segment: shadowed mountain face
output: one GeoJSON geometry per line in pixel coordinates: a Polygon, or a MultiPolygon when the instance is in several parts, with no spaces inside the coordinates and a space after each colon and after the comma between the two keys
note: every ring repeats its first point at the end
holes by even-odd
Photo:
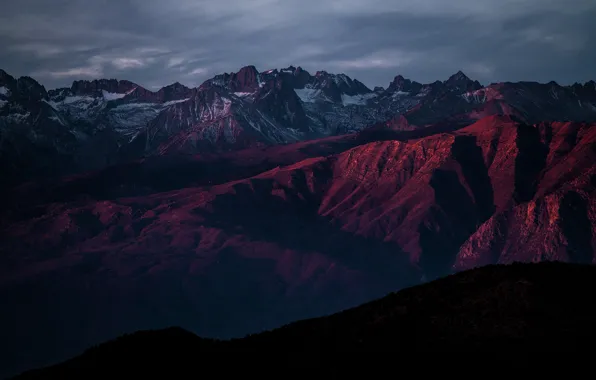
{"type": "Polygon", "coordinates": [[[57,378],[84,378],[122,371],[130,371],[139,377],[159,370],[173,373],[198,374],[210,369],[216,370],[220,375],[255,374],[267,378],[278,378],[280,371],[286,371],[291,378],[303,378],[315,370],[318,375],[345,377],[351,369],[344,361],[335,360],[333,354],[352,352],[506,352],[516,354],[528,352],[583,352],[596,337],[593,322],[596,317],[596,299],[592,296],[596,290],[596,270],[594,266],[557,263],[515,264],[509,265],[493,265],[456,274],[422,285],[409,288],[355,308],[326,317],[296,322],[275,330],[230,341],[218,341],[200,338],[180,328],[139,332],[99,345],[70,360],[55,366],[25,373],[18,379],[57,378]],[[210,360],[204,360],[206,353],[270,353],[274,351],[293,353],[278,359],[275,366],[225,366],[210,360]]]}
{"type": "Polygon", "coordinates": [[[154,158],[41,184],[27,184],[6,196],[0,223],[0,297],[4,311],[0,317],[3,357],[17,369],[42,365],[71,356],[85,347],[133,330],[179,325],[208,337],[230,337],[268,329],[294,320],[334,312],[417,283],[476,266],[517,261],[555,260],[594,263],[596,128],[588,123],[548,122],[529,124],[508,116],[492,116],[455,131],[416,137],[412,131],[390,131],[377,140],[374,133],[340,136],[288,145],[193,157],[154,158]]]}

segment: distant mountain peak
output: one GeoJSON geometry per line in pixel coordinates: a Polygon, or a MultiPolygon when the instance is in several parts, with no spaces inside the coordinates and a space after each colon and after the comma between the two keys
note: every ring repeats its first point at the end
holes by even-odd
{"type": "Polygon", "coordinates": [[[459,70],[448,78],[447,82],[452,81],[469,81],[471,80],[463,71],[459,70]]]}
{"type": "Polygon", "coordinates": [[[243,67],[235,74],[246,73],[258,73],[258,72],[257,68],[253,65],[248,65],[243,67]]]}
{"type": "Polygon", "coordinates": [[[297,66],[291,65],[286,68],[283,68],[279,70],[280,72],[285,73],[292,73],[296,76],[301,75],[303,75],[303,73],[307,73],[309,75],[307,70],[306,70],[300,66],[297,66]]]}
{"type": "Polygon", "coordinates": [[[87,80],[77,80],[72,83],[71,88],[72,93],[78,95],[88,95],[95,94],[101,91],[105,91],[111,93],[125,93],[131,91],[140,86],[127,80],[107,79],[96,79],[91,81],[87,80]]]}
{"type": "Polygon", "coordinates": [[[7,86],[10,87],[14,86],[16,79],[9,74],[5,71],[1,69],[0,70],[0,86],[3,87],[7,86]]]}
{"type": "Polygon", "coordinates": [[[395,76],[392,82],[391,83],[395,85],[403,85],[407,80],[401,74],[396,76],[395,76]]]}
{"type": "Polygon", "coordinates": [[[137,85],[132,82],[127,80],[120,80],[113,78],[100,78],[102,79],[84,80],[75,80],[72,85],[75,86],[78,84],[83,83],[91,83],[99,85],[123,84],[126,85],[137,85]]]}
{"type": "Polygon", "coordinates": [[[255,66],[250,65],[241,68],[238,72],[232,75],[231,82],[231,86],[233,91],[247,91],[256,90],[259,86],[259,73],[255,66]]]}
{"type": "Polygon", "coordinates": [[[23,76],[18,79],[18,82],[24,85],[31,87],[45,87],[42,85],[37,81],[33,78],[29,76],[23,76]]]}
{"type": "Polygon", "coordinates": [[[477,81],[470,79],[467,75],[463,73],[460,69],[459,71],[452,75],[445,81],[442,83],[450,87],[455,88],[459,90],[472,91],[482,88],[482,85],[477,81]]]}
{"type": "Polygon", "coordinates": [[[238,72],[225,73],[216,75],[212,78],[204,82],[199,88],[205,88],[213,86],[222,87],[226,88],[230,91],[235,92],[251,92],[259,88],[259,84],[260,74],[254,65],[248,65],[239,69],[238,72]]]}
{"type": "Polygon", "coordinates": [[[184,85],[177,81],[172,84],[165,86],[166,88],[173,87],[188,88],[188,87],[184,85]]]}
{"type": "Polygon", "coordinates": [[[13,78],[12,76],[2,69],[0,69],[0,79],[6,78],[10,77],[8,78],[13,78]]]}
{"type": "Polygon", "coordinates": [[[47,98],[47,92],[44,86],[42,85],[34,79],[28,76],[22,76],[16,80],[16,90],[20,97],[29,99],[30,100],[39,100],[47,98]]]}
{"type": "Polygon", "coordinates": [[[162,101],[166,102],[176,100],[180,100],[186,98],[190,96],[193,90],[186,86],[178,82],[173,83],[173,84],[163,87],[157,92],[158,98],[162,101]]]}
{"type": "Polygon", "coordinates": [[[420,90],[421,84],[417,82],[405,78],[401,75],[397,75],[389,85],[386,91],[395,92],[416,92],[420,90]]]}

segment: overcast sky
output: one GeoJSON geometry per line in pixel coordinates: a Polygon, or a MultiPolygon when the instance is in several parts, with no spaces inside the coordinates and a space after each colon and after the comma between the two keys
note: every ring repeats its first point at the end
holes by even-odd
{"type": "Polygon", "coordinates": [[[15,76],[31,75],[49,88],[69,85],[75,79],[111,78],[128,79],[152,89],[178,81],[189,86],[196,86],[217,73],[236,71],[241,67],[252,64],[260,70],[298,65],[310,71],[344,72],[371,87],[378,85],[386,86],[397,73],[424,83],[445,78],[459,70],[485,84],[500,81],[535,80],[545,82],[552,80],[565,84],[596,79],[596,0],[167,0],[4,0],[0,17],[0,67],[15,76]]]}

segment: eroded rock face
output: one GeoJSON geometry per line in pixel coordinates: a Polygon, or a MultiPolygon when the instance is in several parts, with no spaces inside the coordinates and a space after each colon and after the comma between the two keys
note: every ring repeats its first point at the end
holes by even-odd
{"type": "Polygon", "coordinates": [[[577,123],[542,123],[533,127],[533,143],[524,142],[522,137],[516,138],[518,149],[516,160],[517,171],[514,194],[518,200],[503,208],[482,225],[461,247],[454,267],[459,270],[491,263],[509,263],[515,261],[530,261],[553,260],[587,263],[594,262],[595,203],[594,198],[596,172],[594,167],[596,134],[593,125],[577,123]]]}

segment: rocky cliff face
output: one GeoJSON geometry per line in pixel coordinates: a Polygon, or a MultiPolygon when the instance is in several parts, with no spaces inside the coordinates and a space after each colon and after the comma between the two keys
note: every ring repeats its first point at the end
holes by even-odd
{"type": "Polygon", "coordinates": [[[515,139],[515,149],[511,152],[515,159],[502,160],[494,171],[493,177],[499,170],[497,181],[502,184],[511,183],[510,187],[500,186],[501,197],[497,210],[461,247],[455,263],[455,269],[463,269],[490,263],[509,263],[513,261],[537,261],[550,260],[589,263],[594,262],[595,198],[596,171],[593,163],[596,156],[596,131],[593,124],[575,123],[542,123],[536,126],[519,128],[510,139],[515,139]],[[505,171],[503,166],[511,169],[505,171]]]}

